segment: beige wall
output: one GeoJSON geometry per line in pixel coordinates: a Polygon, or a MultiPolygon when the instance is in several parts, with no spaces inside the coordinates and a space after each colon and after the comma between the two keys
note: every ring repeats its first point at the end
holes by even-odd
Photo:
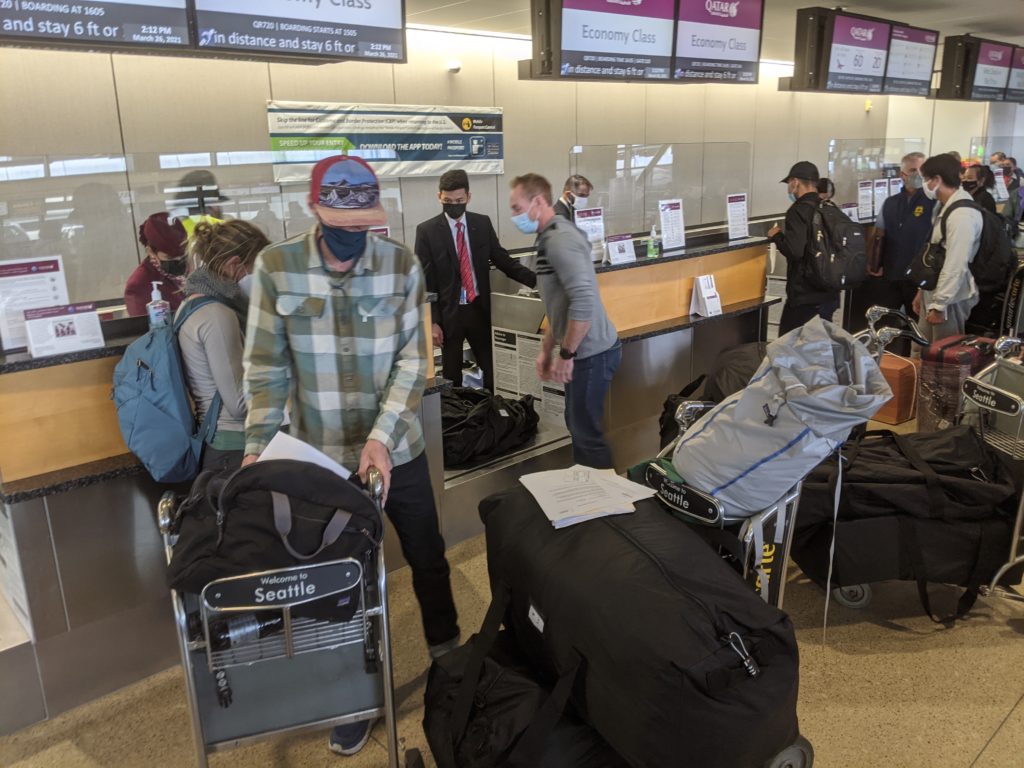
{"type": "MultiPolygon", "coordinates": [[[[518,80],[517,61],[530,55],[528,41],[410,29],[408,64],[344,63],[312,66],[178,58],[0,49],[0,156],[128,153],[135,156],[118,184],[123,196],[130,190],[135,220],[162,208],[161,187],[185,171],[158,167],[157,153],[267,149],[269,143],[264,105],[267,99],[502,106],[506,123],[506,178],[478,177],[473,180],[474,209],[491,215],[508,247],[524,245],[529,239],[514,231],[506,214],[507,178],[528,170],[543,172],[557,184],[570,172],[569,149],[575,145],[680,142],[743,142],[751,145],[751,179],[734,180],[751,186],[753,214],[771,214],[786,208],[785,188],[777,182],[794,161],[807,158],[824,167],[830,138],[931,137],[938,148],[960,147],[984,132],[984,107],[898,98],[875,98],[870,112],[861,96],[780,93],[776,80],[791,69],[783,65],[764,64],[759,86],[694,86],[525,82],[518,80]],[[463,63],[460,74],[448,74],[445,63],[454,56],[463,63]]],[[[416,223],[437,212],[435,179],[401,181],[402,221],[392,222],[397,234],[411,241],[416,223]]],[[[108,285],[117,286],[138,257],[122,226],[108,248],[113,266],[101,276],[108,285]]],[[[222,187],[271,181],[266,165],[215,169],[222,187]]],[[[724,163],[722,174],[746,173],[724,163]]],[[[719,161],[710,157],[704,180],[719,161]]],[[[292,189],[292,201],[301,202],[302,190],[292,189]]]]}

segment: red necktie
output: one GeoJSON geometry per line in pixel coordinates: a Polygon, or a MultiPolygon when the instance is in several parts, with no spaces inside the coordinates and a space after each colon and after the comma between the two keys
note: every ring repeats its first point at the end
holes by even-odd
{"type": "Polygon", "coordinates": [[[460,265],[460,270],[462,285],[466,294],[466,303],[472,303],[477,295],[474,286],[473,271],[469,251],[466,244],[464,233],[464,223],[459,220],[456,224],[457,235],[456,240],[457,249],[460,265]]]}

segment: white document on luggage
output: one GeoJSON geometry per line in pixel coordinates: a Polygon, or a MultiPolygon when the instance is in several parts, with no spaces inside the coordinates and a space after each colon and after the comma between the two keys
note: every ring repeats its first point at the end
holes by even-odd
{"type": "Polygon", "coordinates": [[[634,502],[654,496],[655,490],[620,477],[611,470],[599,470],[576,465],[567,469],[542,472],[521,476],[520,481],[535,498],[543,511],[556,529],[603,517],[634,512],[634,502]]]}
{"type": "Polygon", "coordinates": [[[351,472],[321,451],[305,442],[283,432],[278,432],[271,440],[259,457],[258,461],[286,459],[307,462],[317,465],[333,472],[347,481],[351,476],[351,472]]]}

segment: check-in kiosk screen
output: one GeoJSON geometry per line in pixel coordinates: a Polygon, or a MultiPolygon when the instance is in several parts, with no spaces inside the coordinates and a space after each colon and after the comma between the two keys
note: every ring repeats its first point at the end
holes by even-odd
{"type": "Polygon", "coordinates": [[[883,21],[845,15],[836,13],[832,21],[831,45],[828,52],[827,91],[881,93],[886,73],[886,65],[891,25],[883,21]]]}
{"type": "Polygon", "coordinates": [[[265,54],[346,59],[375,59],[405,61],[403,0],[265,0],[195,0],[195,12],[197,43],[201,49],[259,52],[265,54]]]}
{"type": "Polygon", "coordinates": [[[935,62],[939,36],[938,32],[899,25],[893,25],[890,42],[884,92],[890,94],[928,96],[930,90],[935,62]]]}
{"type": "Polygon", "coordinates": [[[680,0],[676,46],[675,79],[690,82],[745,83],[757,83],[763,13],[763,0],[680,0]]]}
{"type": "Polygon", "coordinates": [[[982,42],[979,47],[971,93],[971,99],[978,100],[999,101],[1005,99],[1010,73],[1011,60],[1013,55],[1013,46],[990,42],[982,42]]]}
{"type": "Polygon", "coordinates": [[[1014,49],[1008,87],[1006,97],[1008,101],[1015,101],[1024,103],[1024,47],[1018,47],[1014,49]]]}
{"type": "Polygon", "coordinates": [[[190,45],[186,0],[110,0],[77,2],[70,0],[0,0],[0,38],[17,39],[36,42],[49,41],[59,46],[89,45],[99,43],[118,46],[162,47],[185,47],[190,45]]]}
{"type": "Polygon", "coordinates": [[[668,79],[670,75],[673,43],[675,0],[646,0],[641,3],[622,3],[605,0],[562,0],[560,75],[567,78],[621,79],[668,79]]]}

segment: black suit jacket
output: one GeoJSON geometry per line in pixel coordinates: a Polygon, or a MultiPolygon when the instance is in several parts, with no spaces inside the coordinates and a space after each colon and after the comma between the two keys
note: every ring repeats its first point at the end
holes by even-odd
{"type": "Polygon", "coordinates": [[[560,198],[555,203],[553,207],[556,214],[561,216],[571,222],[574,222],[575,210],[570,206],[569,206],[560,198]]]}
{"type": "MultiPolygon", "coordinates": [[[[420,259],[425,272],[426,290],[437,294],[437,300],[431,304],[432,322],[439,324],[446,334],[459,327],[458,308],[462,285],[459,261],[453,236],[447,217],[443,213],[419,224],[416,231],[415,252],[420,259]]],[[[468,242],[479,296],[489,317],[490,311],[490,288],[489,273],[491,263],[512,279],[532,288],[536,285],[536,275],[517,259],[513,259],[501,245],[489,217],[467,211],[466,216],[468,242]]]]}

